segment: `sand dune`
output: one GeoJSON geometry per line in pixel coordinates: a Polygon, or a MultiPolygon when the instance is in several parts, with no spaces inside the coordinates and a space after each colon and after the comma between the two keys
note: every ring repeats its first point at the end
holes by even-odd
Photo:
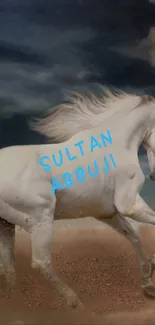
{"type": "MultiPolygon", "coordinates": [[[[81,325],[87,324],[91,325],[106,324],[116,325],[120,323],[126,325],[151,324],[155,324],[155,301],[149,299],[143,296],[140,286],[139,270],[135,254],[130,244],[123,238],[107,227],[98,227],[92,226],[89,222],[89,227],[85,224],[82,228],[78,227],[70,226],[65,229],[55,226],[52,250],[52,255],[55,271],[69,284],[76,290],[84,303],[85,309],[81,311],[70,311],[67,307],[63,306],[57,296],[52,292],[48,283],[35,271],[30,268],[30,246],[27,234],[23,231],[18,231],[16,241],[16,252],[17,286],[16,291],[11,299],[7,298],[1,291],[0,298],[0,305],[1,309],[0,318],[0,324],[53,324],[72,325],[76,324],[81,325]]],[[[139,230],[145,250],[146,256],[149,256],[155,252],[155,229],[152,227],[146,227],[139,230]]]]}

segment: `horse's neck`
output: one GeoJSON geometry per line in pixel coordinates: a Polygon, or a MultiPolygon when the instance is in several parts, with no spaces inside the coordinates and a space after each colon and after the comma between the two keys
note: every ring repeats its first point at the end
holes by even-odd
{"type": "Polygon", "coordinates": [[[134,105],[129,107],[129,105],[126,107],[120,107],[112,108],[106,112],[98,115],[95,120],[96,126],[97,132],[102,129],[103,133],[108,128],[111,132],[113,138],[118,137],[121,141],[125,147],[136,152],[146,137],[150,128],[149,124],[150,126],[149,112],[145,107],[139,106],[135,108],[135,102],[134,105]]]}
{"type": "Polygon", "coordinates": [[[130,149],[132,148],[137,151],[140,146],[147,135],[149,130],[149,113],[145,107],[138,107],[133,110],[132,110],[127,114],[121,117],[119,114],[119,122],[118,119],[118,115],[117,118],[118,128],[120,128],[123,137],[127,148],[130,149]]]}
{"type": "Polygon", "coordinates": [[[92,120],[90,124],[91,125],[95,127],[101,125],[102,125],[104,119],[107,119],[111,117],[120,118],[121,118],[125,116],[131,112],[136,105],[137,104],[138,106],[139,101],[139,97],[137,96],[128,95],[123,98],[119,98],[112,101],[106,102],[106,106],[103,113],[102,108],[101,111],[97,115],[92,117],[92,120]]]}
{"type": "Polygon", "coordinates": [[[92,126],[97,127],[104,127],[108,127],[112,129],[117,129],[116,133],[123,137],[126,144],[128,148],[134,147],[136,150],[140,145],[145,137],[148,130],[149,117],[149,113],[145,106],[140,106],[140,97],[135,95],[126,95],[125,97],[116,99],[112,101],[112,100],[106,103],[106,108],[103,113],[100,113],[94,117],[93,116],[92,122],[92,126]]]}

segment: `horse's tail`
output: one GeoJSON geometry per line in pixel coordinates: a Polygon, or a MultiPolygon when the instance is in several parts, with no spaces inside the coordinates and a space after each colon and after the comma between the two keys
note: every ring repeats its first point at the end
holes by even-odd
{"type": "Polygon", "coordinates": [[[102,90],[102,96],[98,97],[91,93],[82,94],[74,92],[68,99],[65,103],[56,106],[54,109],[50,109],[44,117],[39,119],[35,119],[29,122],[29,125],[31,129],[40,133],[48,137],[53,142],[63,142],[67,140],[82,130],[90,128],[96,126],[95,121],[95,116],[102,113],[106,110],[106,106],[104,101],[105,95],[110,97],[114,96],[113,95],[108,88],[100,86],[102,90]],[[103,89],[104,91],[104,97],[103,94],[103,89]]]}

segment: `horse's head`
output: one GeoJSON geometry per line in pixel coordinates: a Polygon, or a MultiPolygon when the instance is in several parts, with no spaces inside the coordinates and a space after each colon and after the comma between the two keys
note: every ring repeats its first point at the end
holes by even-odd
{"type": "Polygon", "coordinates": [[[152,130],[152,131],[145,141],[144,146],[145,150],[146,149],[148,160],[149,165],[150,169],[150,173],[149,178],[153,181],[155,181],[155,129],[152,130]]]}

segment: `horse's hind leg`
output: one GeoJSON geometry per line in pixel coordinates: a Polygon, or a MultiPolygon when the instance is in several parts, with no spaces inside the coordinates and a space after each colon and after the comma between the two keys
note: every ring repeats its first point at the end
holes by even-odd
{"type": "Polygon", "coordinates": [[[52,285],[59,293],[62,297],[65,302],[71,307],[82,306],[82,304],[79,299],[75,292],[69,287],[57,276],[55,274],[53,270],[51,257],[52,237],[52,231],[53,221],[55,209],[55,204],[54,201],[51,208],[47,208],[40,212],[38,218],[40,222],[33,226],[29,231],[30,236],[31,240],[32,258],[32,267],[39,270],[43,275],[52,285]]]}
{"type": "Polygon", "coordinates": [[[15,231],[15,226],[12,224],[0,218],[0,275],[4,280],[7,287],[7,291],[10,293],[12,292],[15,286],[16,278],[16,274],[14,264],[14,251],[15,231]]]}

